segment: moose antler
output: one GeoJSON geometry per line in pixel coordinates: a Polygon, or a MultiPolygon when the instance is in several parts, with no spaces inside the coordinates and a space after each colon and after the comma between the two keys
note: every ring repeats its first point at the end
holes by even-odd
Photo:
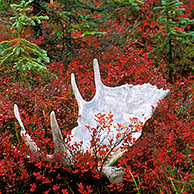
{"type": "MultiPolygon", "coordinates": [[[[137,85],[127,84],[115,87],[110,87],[106,86],[102,83],[97,59],[93,60],[96,92],[94,98],[90,101],[85,101],[82,97],[79,91],[76,83],[74,74],[71,75],[71,83],[75,97],[77,101],[79,109],[78,113],[80,117],[78,119],[78,126],[72,129],[70,145],[83,142],[82,147],[83,151],[89,150],[92,137],[91,133],[86,126],[97,129],[100,135],[99,137],[102,144],[108,145],[110,139],[113,139],[113,147],[109,150],[113,152],[113,148],[118,148],[122,145],[124,138],[120,139],[116,138],[118,133],[131,134],[134,141],[138,139],[141,135],[142,131],[141,129],[137,131],[132,125],[132,121],[129,119],[134,117],[143,125],[151,117],[159,101],[166,96],[169,90],[158,89],[157,87],[149,84],[137,85]],[[102,133],[100,133],[101,128],[98,129],[98,122],[95,120],[94,116],[99,113],[106,114],[106,115],[111,112],[114,116],[114,122],[110,128],[102,133]],[[118,124],[125,126],[132,126],[129,131],[126,132],[126,128],[121,128],[119,132],[117,128],[113,127],[118,124]]],[[[50,117],[50,122],[53,138],[55,145],[55,153],[59,152],[60,153],[65,154],[64,159],[67,164],[72,164],[70,161],[71,156],[68,145],[64,145],[62,134],[56,119],[54,111],[52,111],[50,117]]],[[[115,160],[121,157],[122,153],[118,153],[118,149],[117,151],[105,166],[101,166],[102,172],[108,177],[111,182],[113,181],[116,183],[121,182],[124,172],[122,168],[117,168],[112,166],[115,160]]],[[[39,153],[40,149],[27,133],[21,119],[17,105],[15,103],[14,108],[14,113],[21,127],[21,135],[25,142],[34,153],[39,153]]],[[[47,155],[48,159],[54,155],[47,155]]]]}
{"type": "MultiPolygon", "coordinates": [[[[94,69],[95,82],[96,92],[94,98],[90,101],[85,101],[82,97],[79,91],[75,81],[75,77],[72,72],[71,78],[71,82],[74,94],[79,106],[79,111],[78,126],[73,129],[71,133],[72,137],[71,143],[78,142],[76,143],[83,142],[82,146],[83,150],[87,150],[90,146],[91,136],[90,132],[86,126],[90,126],[92,128],[96,128],[98,124],[94,119],[94,115],[101,113],[107,115],[110,111],[114,116],[114,122],[111,128],[111,130],[103,134],[100,138],[103,140],[104,144],[109,144],[108,138],[112,137],[115,144],[117,141],[117,137],[118,131],[116,128],[112,127],[120,123],[123,126],[129,126],[130,122],[130,118],[137,118],[139,122],[143,125],[152,115],[159,101],[166,96],[169,90],[158,89],[157,87],[149,84],[138,85],[126,84],[121,86],[113,87],[109,87],[104,85],[101,80],[100,76],[100,72],[97,59],[94,59],[93,63],[94,69]]],[[[133,139],[136,140],[141,136],[142,130],[136,131],[133,129],[130,131],[133,139]]],[[[126,132],[125,129],[123,131],[119,131],[119,133],[126,132]]]]}
{"type": "MultiPolygon", "coordinates": [[[[57,122],[54,111],[52,111],[50,115],[50,123],[52,131],[53,139],[55,146],[55,153],[67,153],[67,156],[69,157],[64,158],[67,163],[70,164],[69,159],[71,156],[71,155],[63,141],[63,137],[62,136],[61,131],[57,122]]],[[[21,129],[20,134],[23,139],[25,143],[29,148],[32,152],[38,155],[40,154],[41,150],[26,131],[20,116],[19,110],[17,105],[15,103],[14,108],[14,114],[19,123],[21,127],[21,129]]],[[[51,158],[54,156],[52,155],[47,154],[47,158],[51,158]]]]}
{"type": "Polygon", "coordinates": [[[40,149],[35,142],[34,142],[26,131],[22,121],[20,115],[18,108],[18,107],[15,103],[14,106],[14,114],[19,123],[21,127],[20,136],[21,134],[21,136],[24,140],[27,146],[29,146],[30,150],[35,153],[38,154],[40,151],[40,149]]]}

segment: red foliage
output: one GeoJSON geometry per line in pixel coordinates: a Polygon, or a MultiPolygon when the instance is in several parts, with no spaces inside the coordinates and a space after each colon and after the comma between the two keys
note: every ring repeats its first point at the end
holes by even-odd
{"type": "MultiPolygon", "coordinates": [[[[193,180],[194,144],[194,122],[193,118],[194,106],[194,97],[193,76],[185,78],[179,76],[174,84],[168,84],[164,77],[164,65],[162,61],[156,66],[149,57],[151,50],[152,36],[157,30],[155,16],[152,8],[158,4],[159,0],[145,0],[144,6],[140,7],[141,15],[133,22],[141,20],[141,24],[131,33],[137,39],[130,38],[123,49],[117,45],[113,45],[106,51],[94,53],[101,44],[96,37],[84,37],[93,50],[80,50],[79,58],[75,58],[66,70],[62,63],[54,62],[48,65],[49,72],[54,74],[59,78],[32,75],[34,82],[32,89],[22,81],[16,81],[13,75],[9,72],[4,72],[0,76],[0,126],[1,130],[0,137],[0,193],[85,193],[137,193],[137,186],[144,193],[173,193],[181,191],[185,194],[194,192],[193,180]],[[160,102],[153,116],[143,127],[143,135],[132,147],[125,145],[127,150],[122,158],[118,161],[117,166],[122,166],[126,171],[123,184],[111,185],[97,168],[109,148],[101,146],[96,155],[89,152],[83,153],[79,149],[81,145],[74,145],[74,166],[67,166],[56,158],[47,161],[44,155],[53,153],[53,145],[49,119],[50,112],[54,110],[64,137],[66,137],[69,131],[76,126],[77,114],[77,105],[72,93],[70,82],[70,74],[74,72],[81,93],[84,99],[89,100],[94,96],[95,91],[92,61],[94,57],[98,58],[103,82],[110,87],[127,83],[134,84],[141,84],[149,82],[161,88],[167,88],[171,90],[166,98],[160,102]],[[15,103],[19,105],[24,124],[28,132],[44,153],[38,156],[32,154],[22,141],[19,133],[20,129],[13,115],[13,107],[15,103]],[[97,161],[97,155],[102,156],[97,161]]],[[[102,115],[96,115],[99,122],[105,121],[111,123],[111,115],[107,118],[102,115]]],[[[190,9],[193,3],[184,4],[185,14],[191,14],[190,9]]],[[[95,146],[99,139],[93,139],[91,146],[95,146]]],[[[42,43],[43,37],[36,41],[37,45],[42,43]]],[[[111,23],[119,27],[119,20],[111,23]]],[[[0,40],[8,39],[4,33],[0,40]]],[[[88,127],[95,137],[96,131],[88,127]]],[[[115,32],[121,30],[116,27],[115,32]]],[[[132,141],[129,135],[128,142],[132,141]]],[[[123,31],[128,27],[124,26],[123,31]]]]}

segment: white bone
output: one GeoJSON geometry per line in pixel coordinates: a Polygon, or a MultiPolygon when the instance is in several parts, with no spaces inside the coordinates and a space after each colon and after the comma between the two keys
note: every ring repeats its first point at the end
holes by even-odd
{"type": "Polygon", "coordinates": [[[119,168],[111,166],[107,166],[103,167],[102,171],[104,175],[108,178],[111,183],[114,182],[116,184],[120,183],[124,180],[123,179],[125,172],[123,168],[121,167],[119,168]]]}
{"type": "Polygon", "coordinates": [[[40,150],[40,149],[35,142],[34,142],[26,131],[22,121],[20,115],[18,108],[18,107],[15,103],[14,105],[14,114],[19,123],[21,127],[21,133],[20,131],[21,136],[24,140],[25,144],[29,147],[31,151],[37,154],[40,150]]]}
{"type": "Polygon", "coordinates": [[[78,104],[80,108],[87,102],[82,98],[82,97],[78,89],[77,85],[75,81],[75,77],[73,73],[71,75],[71,83],[74,94],[78,104]]]}
{"type": "Polygon", "coordinates": [[[63,140],[63,137],[57,121],[56,118],[55,113],[53,110],[50,115],[50,123],[52,131],[53,139],[53,140],[55,144],[55,153],[60,153],[65,154],[65,153],[67,154],[64,159],[68,164],[71,164],[70,160],[71,156],[71,155],[68,149],[63,140]]]}
{"type": "MultiPolygon", "coordinates": [[[[79,111],[78,126],[72,129],[71,133],[72,137],[71,144],[83,142],[82,148],[85,152],[90,146],[91,134],[86,127],[86,125],[92,128],[96,128],[98,124],[94,119],[96,114],[100,113],[108,115],[109,111],[114,115],[113,119],[114,121],[113,126],[119,124],[123,126],[129,126],[130,122],[130,118],[136,117],[143,125],[152,115],[159,101],[166,96],[169,90],[158,89],[157,87],[149,84],[137,85],[127,84],[120,86],[114,87],[110,87],[106,86],[101,82],[99,69],[97,59],[94,59],[93,63],[94,65],[94,70],[96,89],[96,94],[92,100],[85,103],[79,103],[80,99],[78,102],[79,111]]],[[[100,135],[101,140],[103,140],[103,144],[109,145],[109,139],[113,139],[115,144],[117,141],[116,137],[119,132],[113,127],[111,127],[111,131],[109,133],[108,131],[104,132],[100,135]]],[[[141,136],[142,131],[135,132],[134,129],[131,128],[132,137],[136,140],[141,136]]],[[[74,96],[78,96],[76,91],[74,96]]],[[[124,128],[121,132],[125,132],[124,128]]],[[[74,89],[75,87],[73,84],[72,86],[74,89]]]]}
{"type": "Polygon", "coordinates": [[[96,59],[93,60],[94,75],[94,77],[96,90],[96,94],[97,96],[98,92],[101,88],[102,86],[103,88],[103,84],[101,80],[100,72],[98,62],[98,60],[96,59]]]}
{"type": "Polygon", "coordinates": [[[18,107],[15,103],[14,105],[14,114],[20,125],[23,131],[24,129],[25,131],[25,128],[21,119],[20,114],[18,108],[18,107]]]}
{"type": "Polygon", "coordinates": [[[52,131],[53,139],[53,140],[55,144],[55,152],[61,152],[61,153],[65,152],[65,148],[63,142],[63,137],[60,129],[56,119],[54,111],[52,111],[50,115],[50,123],[52,131]]]}

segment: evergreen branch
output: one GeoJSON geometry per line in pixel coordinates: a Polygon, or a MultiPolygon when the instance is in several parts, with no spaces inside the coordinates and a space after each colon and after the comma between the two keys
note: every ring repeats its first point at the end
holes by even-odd
{"type": "Polygon", "coordinates": [[[13,50],[11,53],[6,55],[0,62],[0,66],[2,64],[10,58],[11,58],[12,54],[13,56],[14,54],[13,50]]]}

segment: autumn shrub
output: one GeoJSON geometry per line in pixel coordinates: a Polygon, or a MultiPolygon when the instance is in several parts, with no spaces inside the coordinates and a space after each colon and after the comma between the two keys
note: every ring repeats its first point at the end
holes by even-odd
{"type": "MultiPolygon", "coordinates": [[[[166,98],[158,107],[154,115],[146,124],[143,129],[143,135],[133,147],[129,148],[131,152],[126,152],[125,156],[120,161],[120,165],[123,165],[127,172],[131,171],[136,179],[143,193],[149,192],[158,193],[193,193],[193,156],[192,152],[193,148],[193,129],[194,125],[193,120],[193,108],[190,96],[193,90],[192,81],[193,83],[193,76],[187,80],[182,79],[171,87],[171,93],[166,98]],[[186,108],[182,113],[182,105],[186,108]]],[[[126,173],[125,181],[135,184],[130,174],[130,173],[126,173]]]]}
{"type": "MultiPolygon", "coordinates": [[[[146,0],[140,10],[141,14],[139,17],[133,16],[130,22],[138,25],[131,31],[124,34],[126,42],[112,44],[108,47],[103,48],[103,38],[99,41],[100,37],[86,37],[82,39],[88,43],[88,47],[94,50],[79,50],[78,55],[71,62],[67,70],[62,62],[53,60],[47,67],[48,72],[57,76],[39,75],[32,74],[31,89],[23,80],[17,80],[12,72],[4,71],[0,75],[0,193],[7,193],[130,193],[194,193],[194,171],[193,164],[194,160],[193,149],[194,142],[193,131],[194,127],[193,116],[194,111],[193,96],[194,92],[192,71],[190,76],[184,77],[178,74],[174,83],[167,83],[166,78],[165,63],[161,55],[150,57],[153,50],[152,36],[156,33],[158,29],[156,20],[158,16],[152,7],[159,6],[160,1],[155,0],[146,0]],[[69,166],[59,159],[60,155],[50,159],[46,159],[46,154],[53,154],[53,143],[49,120],[50,111],[54,110],[65,140],[67,139],[70,130],[75,127],[78,116],[77,102],[74,98],[70,82],[70,76],[73,71],[76,75],[76,80],[84,100],[89,100],[94,96],[95,91],[92,61],[95,57],[99,59],[100,68],[103,84],[110,86],[115,86],[125,84],[141,84],[149,82],[159,88],[170,89],[170,93],[160,102],[151,119],[147,121],[143,128],[143,134],[131,148],[127,143],[123,148],[127,150],[115,165],[124,168],[125,174],[123,183],[117,185],[111,184],[96,167],[103,161],[103,157],[96,159],[96,157],[88,152],[84,154],[80,151],[80,145],[73,147],[75,165],[69,166]],[[20,135],[20,128],[13,114],[13,107],[15,103],[19,106],[22,119],[28,133],[41,149],[39,156],[34,155],[25,145],[20,135]],[[157,57],[157,65],[155,62],[157,57]]],[[[124,22],[124,16],[119,16],[117,21],[111,22],[118,27],[114,32],[119,32],[121,24],[125,24],[120,33],[126,32],[128,21],[124,22]]],[[[35,38],[29,36],[37,45],[45,46],[44,37],[35,38]]],[[[107,29],[106,41],[111,42],[111,29],[107,29]]],[[[190,20],[190,6],[183,5],[190,20]]],[[[99,155],[103,155],[105,148],[97,151],[99,155]]],[[[2,34],[1,41],[5,40],[7,34],[2,34]]],[[[188,32],[190,27],[186,26],[188,32]]],[[[0,68],[5,68],[2,64],[0,68]]]]}
{"type": "MultiPolygon", "coordinates": [[[[106,63],[100,68],[102,72],[103,82],[107,85],[115,85],[127,83],[140,84],[146,82],[150,82],[160,87],[166,87],[171,90],[170,94],[161,102],[151,119],[144,125],[142,137],[135,143],[133,147],[126,147],[128,151],[125,152],[123,156],[116,165],[124,167],[126,172],[123,184],[119,186],[110,185],[107,179],[100,174],[96,174],[96,160],[90,153],[82,154],[79,150],[75,152],[76,165],[71,168],[56,160],[47,161],[45,158],[46,153],[52,154],[53,150],[53,145],[49,121],[49,114],[51,110],[55,110],[59,124],[65,138],[69,130],[76,126],[77,110],[77,106],[72,94],[71,87],[69,84],[70,76],[69,70],[66,77],[62,74],[63,66],[58,63],[51,64],[53,73],[58,72],[58,80],[54,78],[50,81],[37,77],[38,87],[30,90],[24,82],[23,86],[18,82],[11,84],[2,81],[1,100],[1,127],[2,131],[1,136],[1,188],[3,193],[7,192],[14,193],[34,192],[39,193],[43,192],[58,193],[72,192],[92,193],[95,191],[99,193],[120,193],[118,192],[130,193],[137,192],[137,183],[140,193],[166,193],[183,192],[191,193],[193,186],[193,129],[193,77],[186,78],[181,78],[175,84],[171,85],[167,84],[157,69],[153,69],[153,64],[148,58],[146,54],[141,54],[141,49],[134,49],[130,57],[123,56],[119,53],[114,55],[115,59],[113,65],[106,63]],[[37,158],[26,148],[20,137],[18,124],[13,117],[13,104],[18,103],[26,129],[44,153],[37,158]],[[20,152],[14,151],[14,145],[20,152]],[[25,178],[25,184],[21,181],[25,178]],[[30,159],[25,156],[29,155],[30,159]]],[[[91,64],[77,61],[71,63],[72,68],[77,75],[79,88],[85,99],[89,99],[95,93],[93,81],[90,80],[93,76],[91,64]],[[86,69],[90,70],[86,74],[86,69]]],[[[105,62],[105,58],[101,59],[105,62]]]]}

